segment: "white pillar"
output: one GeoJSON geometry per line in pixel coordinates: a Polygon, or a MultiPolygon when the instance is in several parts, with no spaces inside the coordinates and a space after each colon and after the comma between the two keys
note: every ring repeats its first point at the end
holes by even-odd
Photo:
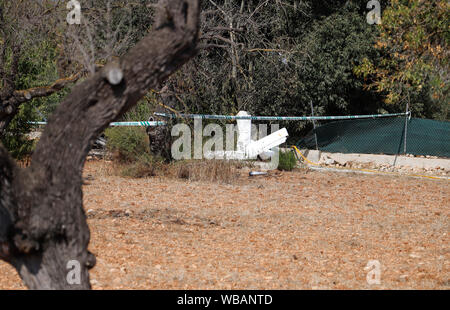
{"type": "MultiPolygon", "coordinates": [[[[238,119],[237,121],[238,133],[237,148],[237,152],[241,152],[245,154],[247,146],[250,144],[251,140],[251,121],[250,119],[246,120],[238,119]]],[[[241,111],[236,115],[239,116],[251,116],[245,111],[241,111]]]]}

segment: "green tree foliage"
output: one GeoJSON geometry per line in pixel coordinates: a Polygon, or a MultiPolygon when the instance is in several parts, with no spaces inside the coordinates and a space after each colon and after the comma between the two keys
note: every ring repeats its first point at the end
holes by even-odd
{"type": "Polygon", "coordinates": [[[411,109],[416,116],[440,119],[448,119],[449,63],[450,23],[450,3],[445,0],[424,1],[420,0],[393,0],[383,13],[380,34],[376,43],[377,48],[381,51],[383,56],[378,59],[364,59],[366,60],[354,71],[367,79],[368,84],[379,92],[386,94],[385,100],[388,105],[404,106],[408,99],[411,103],[411,109]]]}
{"type": "MultiPolygon", "coordinates": [[[[32,152],[33,143],[27,136],[32,130],[34,126],[30,122],[42,120],[43,117],[48,117],[64,95],[64,91],[63,93],[54,94],[48,97],[35,99],[28,103],[20,107],[19,112],[14,118],[10,124],[7,133],[0,139],[4,146],[11,152],[12,156],[18,159],[22,159],[32,152]],[[42,112],[40,115],[38,109],[42,112]]],[[[19,61],[18,71],[19,73],[16,85],[17,89],[29,89],[35,87],[46,85],[57,79],[57,75],[55,63],[56,53],[55,47],[48,40],[27,49],[26,49],[19,61]]]]}
{"type": "MultiPolygon", "coordinates": [[[[115,158],[119,163],[132,164],[143,160],[146,161],[150,159],[149,155],[149,141],[145,129],[140,127],[118,127],[114,128],[109,128],[104,132],[108,140],[108,148],[113,153],[115,158]]],[[[149,103],[145,100],[144,99],[123,116],[122,120],[127,121],[143,120],[148,119],[151,115],[149,103]]]]}
{"type": "Polygon", "coordinates": [[[32,126],[28,122],[36,119],[36,114],[31,105],[24,105],[20,107],[19,112],[14,119],[10,124],[8,128],[8,132],[2,137],[1,142],[10,153],[13,158],[20,160],[30,155],[33,147],[33,141],[28,138],[27,134],[31,132],[32,126]]]}
{"type": "Polygon", "coordinates": [[[145,129],[136,127],[121,127],[119,128],[108,128],[105,132],[106,136],[108,139],[108,147],[110,151],[114,154],[115,160],[121,163],[134,163],[138,161],[141,156],[149,153],[149,147],[148,138],[146,134],[145,129]]]}
{"type": "MultiPolygon", "coordinates": [[[[208,39],[209,44],[192,63],[171,79],[177,98],[177,108],[183,111],[198,113],[234,114],[243,109],[254,115],[311,115],[311,102],[317,115],[377,113],[384,111],[381,96],[374,91],[364,88],[364,79],[355,75],[354,68],[362,63],[364,59],[377,59],[379,53],[374,46],[378,32],[378,28],[366,22],[366,1],[354,1],[339,2],[321,1],[269,1],[263,5],[255,0],[247,2],[242,6],[240,2],[215,1],[227,14],[227,22],[242,29],[232,36],[230,31],[221,33],[219,39],[208,39]],[[233,39],[234,44],[223,40],[224,36],[228,41],[233,39]]],[[[309,128],[306,123],[292,123],[286,123],[291,136],[300,134],[309,128]]],[[[206,1],[205,10],[214,10],[215,6],[206,1]]],[[[206,24],[203,31],[208,34],[211,27],[206,24]]],[[[223,14],[217,13],[221,18],[217,18],[219,25],[223,14]]]]}

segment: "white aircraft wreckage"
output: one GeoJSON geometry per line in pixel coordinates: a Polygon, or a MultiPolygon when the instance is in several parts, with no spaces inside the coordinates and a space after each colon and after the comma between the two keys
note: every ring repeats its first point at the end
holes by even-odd
{"type": "Polygon", "coordinates": [[[248,116],[250,119],[237,119],[237,145],[235,151],[214,151],[206,152],[203,156],[207,159],[218,159],[241,160],[255,159],[259,156],[262,160],[269,160],[278,150],[278,146],[286,142],[287,138],[290,135],[285,127],[258,140],[252,140],[252,125],[250,117],[252,117],[245,111],[240,111],[236,116],[248,116]]]}

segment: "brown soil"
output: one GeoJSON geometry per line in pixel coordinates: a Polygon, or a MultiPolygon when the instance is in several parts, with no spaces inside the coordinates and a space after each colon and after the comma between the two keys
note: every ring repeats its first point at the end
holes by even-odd
{"type": "MultiPolygon", "coordinates": [[[[84,186],[84,200],[92,235],[90,250],[97,255],[97,265],[91,272],[92,288],[99,289],[450,289],[450,268],[449,225],[450,203],[449,181],[401,177],[301,171],[272,173],[267,177],[249,178],[245,172],[235,184],[228,185],[160,178],[134,179],[111,176],[109,163],[94,161],[86,164],[85,173],[94,179],[84,186]],[[370,259],[381,262],[381,285],[367,284],[365,267],[370,259]]],[[[9,266],[0,261],[0,289],[19,289],[24,288],[16,272],[9,266]]]]}

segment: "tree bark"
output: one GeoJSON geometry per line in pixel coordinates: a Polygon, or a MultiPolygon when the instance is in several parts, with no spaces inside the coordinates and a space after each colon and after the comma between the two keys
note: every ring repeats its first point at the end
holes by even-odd
{"type": "MultiPolygon", "coordinates": [[[[94,266],[95,258],[87,249],[90,238],[89,230],[82,204],[82,171],[91,143],[106,127],[134,105],[149,89],[157,86],[197,53],[197,44],[199,24],[199,0],[160,1],[158,18],[153,31],[134,47],[117,63],[123,76],[117,85],[110,84],[106,78],[108,72],[100,72],[75,87],[51,117],[33,155],[31,165],[25,169],[19,169],[9,157],[4,148],[0,146],[0,257],[14,266],[27,286],[33,289],[90,289],[88,269],[94,266]],[[70,285],[66,279],[68,273],[67,264],[71,261],[79,261],[81,268],[81,285],[70,285]]],[[[108,69],[107,65],[102,71],[108,69]]]]}

